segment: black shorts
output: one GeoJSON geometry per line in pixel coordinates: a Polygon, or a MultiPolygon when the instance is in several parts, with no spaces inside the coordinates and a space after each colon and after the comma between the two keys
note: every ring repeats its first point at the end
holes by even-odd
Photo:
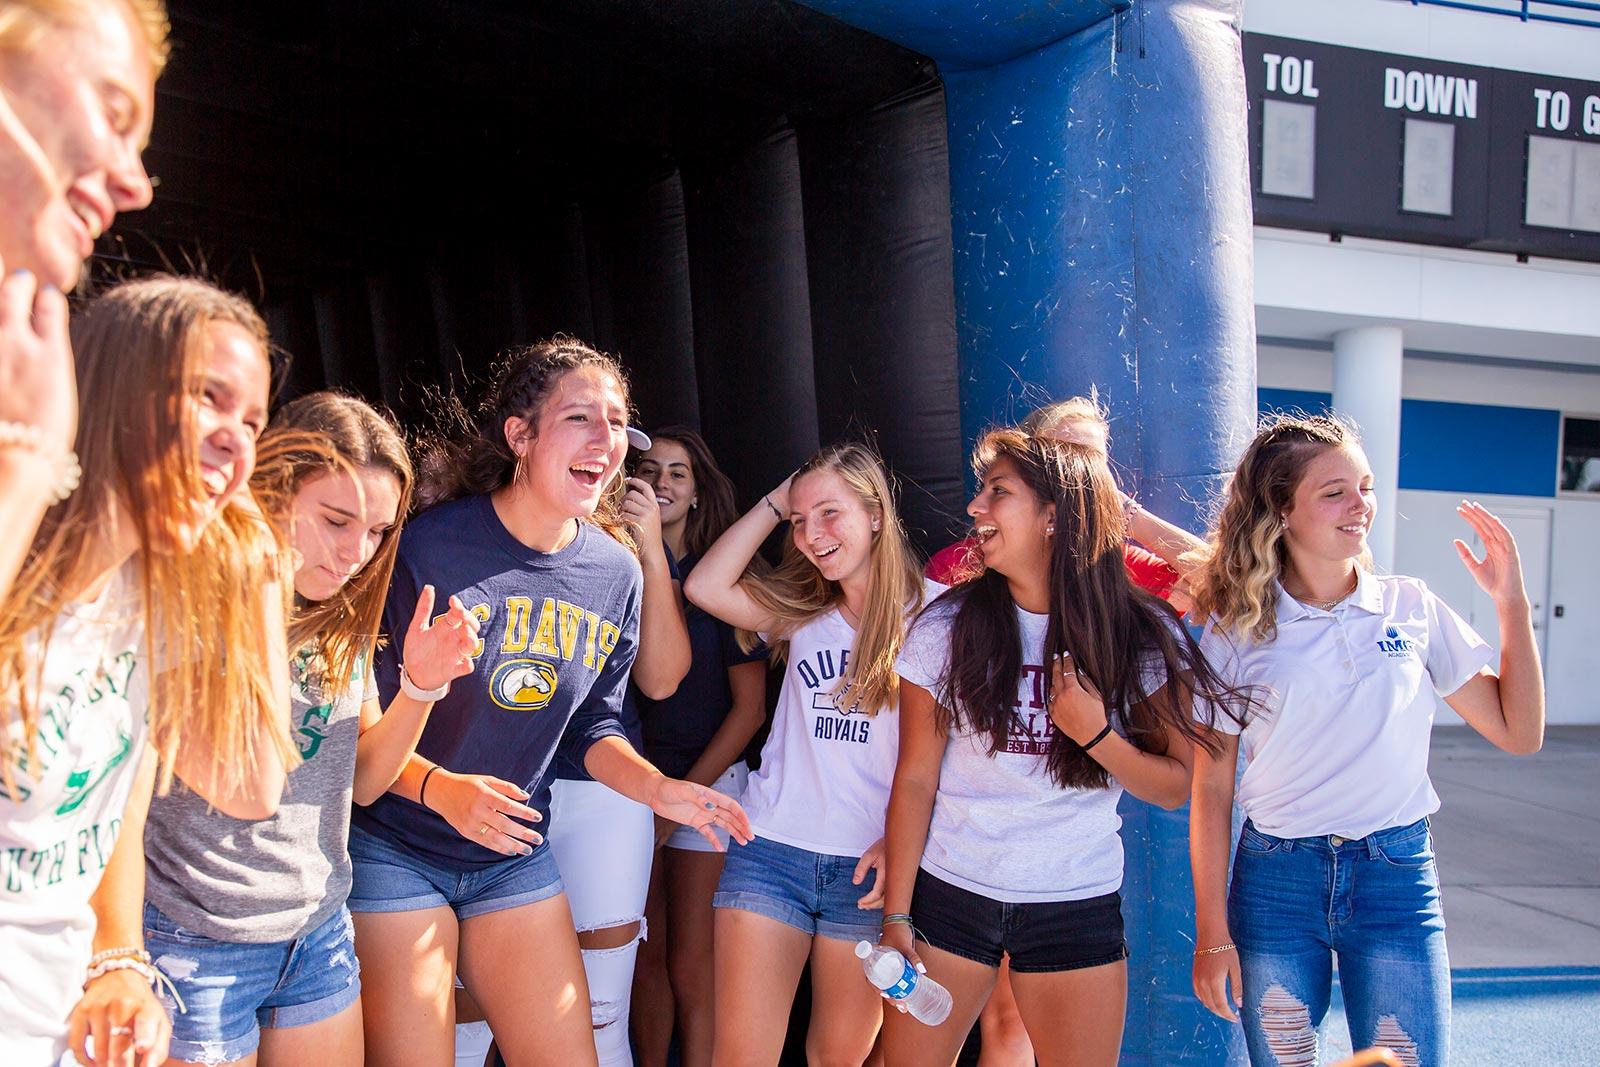
{"type": "Polygon", "coordinates": [[[943,881],[924,870],[918,870],[911,910],[917,936],[929,946],[997,968],[1005,954],[1011,957],[1011,970],[1020,973],[1058,972],[1113,964],[1127,957],[1119,892],[1087,899],[1032,903],[1010,903],[995,900],[943,881]]]}

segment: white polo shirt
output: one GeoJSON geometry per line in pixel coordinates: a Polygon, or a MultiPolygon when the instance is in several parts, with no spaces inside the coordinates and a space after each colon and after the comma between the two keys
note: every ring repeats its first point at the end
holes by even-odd
{"type": "MultiPolygon", "coordinates": [[[[1402,576],[1376,576],[1361,570],[1355,594],[1329,611],[1313,609],[1278,589],[1275,638],[1266,643],[1234,638],[1208,627],[1201,648],[1229,683],[1251,687],[1264,708],[1253,710],[1240,738],[1246,764],[1237,802],[1258,829],[1275,837],[1296,838],[1332,835],[1355,838],[1420,820],[1440,807],[1427,772],[1436,693],[1446,697],[1462,687],[1494,658],[1490,646],[1419,579],[1402,576]]],[[[1240,734],[1237,725],[1225,719],[1218,728],[1240,734]]]]}

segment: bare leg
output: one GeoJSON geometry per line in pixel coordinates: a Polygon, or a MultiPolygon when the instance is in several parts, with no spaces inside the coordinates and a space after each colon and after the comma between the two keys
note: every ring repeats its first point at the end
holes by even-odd
{"type": "Polygon", "coordinates": [[[315,1064],[319,1067],[362,1067],[364,1060],[363,1022],[360,1001],[331,1017],[305,1026],[282,1028],[262,1028],[259,1052],[259,1067],[298,1067],[305,1064],[315,1064]]]}
{"type": "Polygon", "coordinates": [[[635,1048],[641,1067],[665,1067],[672,1037],[675,1006],[673,992],[668,975],[668,947],[677,932],[669,929],[667,896],[671,893],[666,883],[665,870],[669,865],[666,849],[658,851],[652,871],[646,906],[646,922],[650,936],[639,946],[633,988],[633,1008],[630,1023],[635,1048]]]}
{"type": "Polygon", "coordinates": [[[995,987],[979,1017],[981,1033],[981,1050],[978,1067],[1034,1067],[1035,1061],[1033,1048],[1021,1018],[1010,983],[1009,956],[1002,961],[995,987]]]}
{"type": "Polygon", "coordinates": [[[367,1062],[374,1067],[433,1067],[454,1064],[454,980],[458,948],[458,926],[453,910],[444,906],[404,912],[355,912],[357,954],[362,966],[362,1015],[367,1062]]]}
{"type": "Polygon", "coordinates": [[[808,1063],[813,1067],[859,1067],[870,1053],[882,1020],[882,998],[864,978],[861,962],[854,954],[855,941],[818,936],[812,942],[811,967],[813,1006],[806,1042],[808,1063]]]}
{"type": "Polygon", "coordinates": [[[597,1064],[590,1019],[588,988],[565,894],[542,901],[471,918],[461,923],[461,968],[463,981],[484,1011],[499,1050],[510,1067],[579,1067],[597,1064]]]}
{"type": "Polygon", "coordinates": [[[1012,984],[1020,1012],[1042,1067],[1113,1067],[1118,1062],[1127,1002],[1127,961],[1119,961],[1108,965],[1054,973],[1012,973],[1012,984]]]}
{"type": "Polygon", "coordinates": [[[711,902],[720,878],[724,857],[721,853],[663,849],[670,889],[666,900],[671,933],[667,946],[672,990],[676,1002],[680,1052],[682,1067],[710,1067],[714,1042],[716,1001],[710,978],[714,972],[714,911],[711,902]]]}
{"type": "Polygon", "coordinates": [[[951,991],[953,1002],[951,1014],[942,1025],[931,1028],[889,1006],[884,1013],[883,1037],[884,1061],[889,1067],[918,1067],[953,1064],[994,987],[999,969],[928,946],[919,940],[916,949],[931,976],[951,991]]]}
{"type": "Polygon", "coordinates": [[[715,910],[715,990],[717,1006],[713,1063],[725,1067],[777,1064],[782,1051],[795,990],[811,948],[811,937],[802,931],[771,918],[736,909],[724,908],[715,910]]]}

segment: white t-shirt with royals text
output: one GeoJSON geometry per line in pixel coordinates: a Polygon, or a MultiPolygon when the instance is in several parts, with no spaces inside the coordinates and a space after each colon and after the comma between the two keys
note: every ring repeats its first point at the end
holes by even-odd
{"type": "MultiPolygon", "coordinates": [[[[1062,788],[1051,778],[1045,758],[1055,727],[1048,714],[1044,646],[1048,616],[1016,609],[1024,661],[1005,748],[990,755],[989,738],[958,725],[947,740],[921,868],[939,879],[994,900],[1023,903],[1089,899],[1119,890],[1124,865],[1117,804],[1124,790],[1114,777],[1105,789],[1062,788]]],[[[901,679],[940,696],[949,667],[954,604],[942,603],[924,612],[912,627],[896,666],[901,679]]],[[[1146,680],[1146,685],[1164,683],[1164,675],[1146,680]]]]}
{"type": "MultiPolygon", "coordinates": [[[[1310,607],[1277,590],[1275,639],[1264,643],[1229,636],[1209,627],[1201,644],[1212,664],[1230,684],[1249,687],[1265,707],[1251,713],[1241,734],[1241,749],[1247,764],[1238,789],[1238,803],[1259,831],[1278,837],[1297,838],[1336,835],[1352,839],[1418,821],[1440,807],[1427,770],[1436,695],[1452,695],[1491,661],[1492,649],[1468,624],[1415,577],[1374,575],[1362,570],[1354,594],[1328,612],[1310,607]]],[[[1217,725],[1226,732],[1239,733],[1239,726],[1224,718],[1217,725]]]]}
{"type": "Polygon", "coordinates": [[[147,688],[140,663],[143,626],[131,564],[96,601],[68,609],[56,618],[34,702],[36,713],[31,755],[15,707],[2,740],[14,764],[10,785],[0,778],[0,961],[0,1063],[21,1067],[54,1064],[64,1053],[68,1014],[77,1001],[90,955],[95,921],[89,901],[113,852],[129,794],[145,748],[147,688]]]}
{"type": "MultiPolygon", "coordinates": [[[[898,713],[892,704],[871,715],[852,710],[847,696],[842,709],[835,695],[847,666],[856,633],[836,608],[801,625],[790,637],[784,677],[768,740],[761,751],[761,767],[751,775],[742,801],[756,836],[825,855],[860,856],[883,836],[887,805],[898,753],[898,713]]],[[[926,597],[934,597],[945,587],[928,581],[926,597]]]]}

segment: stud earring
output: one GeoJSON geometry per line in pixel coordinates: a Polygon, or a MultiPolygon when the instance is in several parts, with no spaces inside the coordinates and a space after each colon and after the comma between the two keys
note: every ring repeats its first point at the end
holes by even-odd
{"type": "Polygon", "coordinates": [[[1053,536],[1055,532],[1055,526],[1052,524],[1048,525],[1045,532],[1047,536],[1053,536]]]}

